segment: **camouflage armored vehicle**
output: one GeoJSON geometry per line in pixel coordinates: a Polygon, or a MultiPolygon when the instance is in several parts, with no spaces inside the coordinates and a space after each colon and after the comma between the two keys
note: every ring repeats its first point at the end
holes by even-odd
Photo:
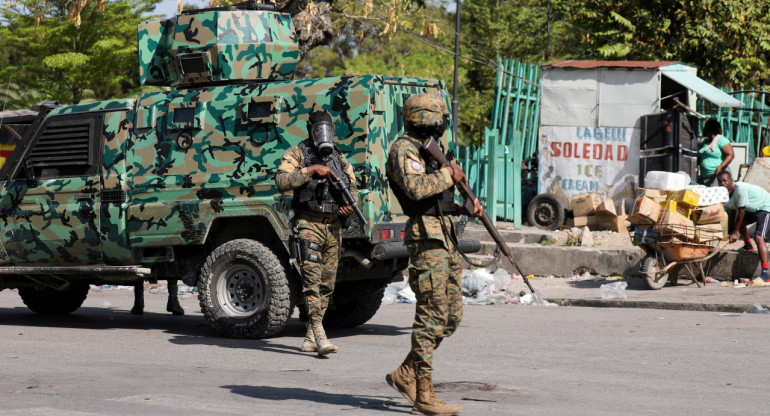
{"type": "Polygon", "coordinates": [[[334,117],[337,143],[354,166],[359,188],[359,202],[369,225],[357,221],[345,231],[337,287],[325,320],[328,326],[357,326],[371,318],[379,307],[384,287],[408,265],[403,239],[404,217],[384,178],[387,145],[402,133],[400,112],[404,97],[423,92],[446,93],[443,81],[370,75],[292,81],[299,54],[290,16],[276,11],[272,5],[246,5],[188,11],[170,19],[145,21],[138,26],[141,83],[172,87],[171,91],[145,93],[132,98],[66,106],[45,103],[0,172],[0,211],[2,215],[0,288],[16,288],[28,308],[42,314],[66,314],[79,308],[92,285],[179,279],[199,289],[200,306],[206,319],[222,335],[234,337],[265,337],[279,333],[301,298],[299,276],[290,263],[287,247],[292,195],[278,193],[273,178],[283,151],[307,137],[306,120],[310,112],[323,108],[334,117]]]}

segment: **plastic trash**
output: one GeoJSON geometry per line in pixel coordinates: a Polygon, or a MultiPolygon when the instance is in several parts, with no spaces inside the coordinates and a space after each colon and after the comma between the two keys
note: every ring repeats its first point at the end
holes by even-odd
{"type": "Polygon", "coordinates": [[[489,284],[495,281],[495,279],[492,273],[487,269],[476,269],[471,272],[471,277],[472,277],[478,278],[486,280],[489,284]]]}
{"type": "Polygon", "coordinates": [[[711,277],[706,276],[705,281],[707,283],[720,283],[720,281],[711,277]]]}
{"type": "Polygon", "coordinates": [[[385,305],[394,304],[397,302],[398,298],[396,294],[392,293],[384,293],[381,303],[385,305]]]}
{"type": "Polygon", "coordinates": [[[483,278],[474,276],[473,275],[470,277],[462,280],[462,292],[463,296],[475,298],[481,293],[485,293],[489,287],[490,281],[483,278]]]}
{"type": "Polygon", "coordinates": [[[763,307],[760,303],[755,303],[750,306],[749,306],[745,312],[745,313],[762,314],[770,314],[770,310],[767,310],[769,309],[763,307]]]}
{"type": "Polygon", "coordinates": [[[685,188],[690,184],[691,180],[690,176],[683,172],[679,172],[675,173],[663,171],[648,171],[645,176],[644,180],[645,188],[649,189],[664,190],[679,190],[685,188]]]}
{"type": "Polygon", "coordinates": [[[401,289],[398,293],[399,301],[403,303],[416,303],[416,296],[415,294],[408,285],[405,288],[401,289]]]}
{"type": "Polygon", "coordinates": [[[602,299],[626,299],[627,297],[625,291],[627,284],[624,280],[619,282],[614,282],[600,285],[601,295],[602,299]]]}
{"type": "Polygon", "coordinates": [[[102,305],[102,307],[110,307],[111,305],[111,303],[107,301],[105,301],[102,305]]]}
{"type": "Polygon", "coordinates": [[[494,285],[497,290],[506,290],[509,285],[511,280],[511,276],[508,272],[501,268],[498,268],[492,275],[494,279],[494,285]]]}

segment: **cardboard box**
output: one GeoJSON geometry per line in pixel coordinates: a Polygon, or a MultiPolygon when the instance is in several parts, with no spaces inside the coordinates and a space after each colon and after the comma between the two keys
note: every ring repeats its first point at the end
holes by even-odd
{"type": "Polygon", "coordinates": [[[691,190],[679,190],[674,193],[669,199],[677,202],[681,206],[685,206],[693,208],[698,206],[698,202],[700,197],[699,194],[691,190]]]}
{"type": "Polygon", "coordinates": [[[602,215],[606,217],[613,216],[617,215],[614,202],[613,200],[605,200],[595,207],[595,211],[598,215],[602,215]]]}
{"type": "Polygon", "coordinates": [[[704,242],[708,241],[721,240],[727,238],[727,223],[726,221],[723,223],[715,223],[699,225],[695,225],[695,240],[699,242],[704,242]]]}
{"type": "Polygon", "coordinates": [[[573,213],[574,217],[586,216],[594,212],[595,207],[600,204],[601,200],[601,196],[598,194],[586,194],[582,195],[576,196],[572,198],[571,206],[573,213]]]}
{"type": "Polygon", "coordinates": [[[663,212],[676,212],[685,217],[690,219],[692,211],[692,208],[686,205],[681,205],[678,201],[674,200],[667,200],[664,206],[663,212]]]}
{"type": "Polygon", "coordinates": [[[635,202],[628,220],[633,224],[646,224],[652,222],[657,222],[660,216],[661,210],[660,204],[652,199],[651,199],[642,194],[635,202]]]}
{"type": "Polygon", "coordinates": [[[567,219],[567,225],[569,228],[576,227],[581,228],[586,226],[590,228],[598,226],[598,218],[594,215],[589,215],[585,216],[581,216],[567,219]]]}
{"type": "Polygon", "coordinates": [[[612,219],[611,226],[611,230],[615,232],[624,233],[628,233],[629,231],[626,225],[626,220],[627,222],[628,216],[626,215],[618,215],[612,219]]]}
{"type": "Polygon", "coordinates": [[[612,215],[600,214],[596,216],[597,218],[597,230],[602,231],[608,231],[612,230],[612,223],[616,216],[612,215]]]}
{"type": "Polygon", "coordinates": [[[694,239],[695,233],[694,223],[688,218],[676,212],[666,211],[661,214],[656,226],[655,229],[658,233],[660,237],[670,236],[674,235],[684,237],[688,239],[694,239]]]}
{"type": "Polygon", "coordinates": [[[723,204],[716,204],[709,206],[695,209],[694,212],[693,217],[695,224],[708,224],[719,223],[728,219],[727,214],[724,209],[723,204]]]}
{"type": "Polygon", "coordinates": [[[645,189],[641,188],[638,196],[644,196],[653,200],[657,202],[662,202],[668,199],[669,195],[669,191],[653,189],[645,189]]]}

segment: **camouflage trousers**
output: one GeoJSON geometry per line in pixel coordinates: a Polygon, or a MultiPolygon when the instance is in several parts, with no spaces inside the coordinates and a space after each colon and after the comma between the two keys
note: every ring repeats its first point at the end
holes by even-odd
{"type": "Polygon", "coordinates": [[[448,337],[457,329],[463,316],[461,287],[462,272],[459,254],[454,246],[448,250],[440,240],[422,240],[409,243],[408,247],[410,256],[409,283],[417,299],[411,343],[410,357],[418,377],[432,376],[432,363],[434,351],[444,338],[448,337]]]}
{"type": "Polygon", "coordinates": [[[308,249],[308,256],[314,255],[318,257],[318,262],[305,260],[300,263],[302,273],[303,293],[310,323],[321,323],[334,289],[340,254],[341,236],[340,222],[336,216],[331,217],[327,216],[308,214],[302,214],[298,219],[299,238],[308,243],[314,243],[318,245],[318,250],[308,249]]]}

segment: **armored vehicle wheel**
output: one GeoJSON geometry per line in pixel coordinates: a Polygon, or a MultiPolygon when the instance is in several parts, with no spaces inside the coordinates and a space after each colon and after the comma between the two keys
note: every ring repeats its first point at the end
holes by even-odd
{"type": "Polygon", "coordinates": [[[200,272],[199,287],[199,299],[202,312],[211,326],[224,336],[236,338],[262,338],[274,335],[282,330],[291,313],[289,283],[280,261],[275,253],[259,242],[247,239],[237,239],[223,244],[214,250],[207,258],[200,272]]]}
{"type": "Polygon", "coordinates": [[[380,306],[384,292],[385,287],[388,283],[372,282],[352,282],[340,285],[333,293],[331,305],[324,315],[324,326],[328,327],[345,328],[351,328],[364,324],[375,315],[380,306]]]}
{"type": "Polygon", "coordinates": [[[649,289],[657,290],[660,289],[666,285],[668,278],[668,273],[659,273],[657,258],[654,256],[647,256],[642,261],[640,271],[645,279],[645,282],[649,289]]]}
{"type": "Polygon", "coordinates": [[[564,206],[560,198],[553,194],[548,193],[544,193],[536,196],[532,199],[527,208],[527,219],[530,226],[534,226],[542,229],[555,230],[559,229],[565,222],[566,215],[564,206]]]}
{"type": "Polygon", "coordinates": [[[24,303],[31,310],[39,314],[48,315],[64,315],[73,312],[79,308],[86,298],[89,290],[89,284],[71,284],[68,289],[60,291],[50,288],[37,289],[30,287],[25,287],[19,288],[18,292],[24,303]]]}

